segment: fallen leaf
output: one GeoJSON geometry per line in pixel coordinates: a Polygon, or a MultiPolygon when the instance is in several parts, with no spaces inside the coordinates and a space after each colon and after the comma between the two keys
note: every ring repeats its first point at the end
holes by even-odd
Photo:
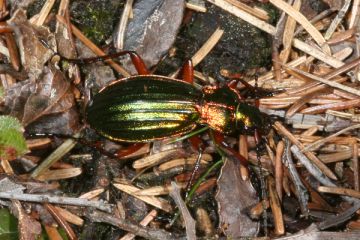
{"type": "Polygon", "coordinates": [[[259,222],[252,221],[247,213],[248,210],[258,202],[258,198],[254,189],[249,180],[245,181],[240,177],[239,165],[230,159],[226,158],[225,162],[222,168],[220,176],[218,180],[218,191],[216,195],[216,199],[218,203],[218,210],[220,218],[220,227],[222,227],[225,233],[228,238],[236,239],[242,237],[254,237],[258,234],[260,225],[259,222]]]}
{"type": "Polygon", "coordinates": [[[15,215],[18,219],[18,223],[19,239],[26,240],[33,240],[37,239],[37,236],[41,234],[41,224],[37,221],[26,214],[26,213],[22,207],[20,201],[16,200],[12,200],[12,209],[15,215]]]}
{"type": "Polygon", "coordinates": [[[50,32],[48,28],[40,26],[36,26],[30,23],[26,16],[26,12],[22,9],[18,9],[13,15],[11,19],[7,21],[9,25],[13,27],[15,35],[15,37],[17,40],[23,68],[27,72],[30,79],[36,79],[42,72],[44,66],[53,55],[54,54],[52,49],[57,49],[55,48],[56,44],[54,34],[50,32]],[[42,41],[46,42],[46,43],[51,49],[50,49],[42,43],[42,41]]]}
{"type": "Polygon", "coordinates": [[[17,222],[16,218],[12,215],[10,213],[6,208],[2,208],[1,210],[0,208],[0,239],[5,240],[17,240],[18,238],[17,222]]]}
{"type": "Polygon", "coordinates": [[[42,75],[35,81],[29,79],[13,85],[8,89],[6,89],[5,98],[5,106],[10,115],[20,119],[23,125],[27,128],[31,123],[31,128],[35,128],[38,133],[54,133],[71,134],[78,126],[78,114],[75,108],[75,102],[70,83],[66,79],[62,72],[58,70],[55,67],[51,66],[49,67],[44,67],[42,75]]]}
{"type": "MultiPolygon", "coordinates": [[[[173,44],[182,21],[185,5],[184,0],[138,0],[133,7],[133,13],[134,17],[129,21],[124,41],[124,49],[136,51],[142,58],[148,68],[155,65],[160,60],[173,44]]],[[[129,59],[124,65],[127,70],[133,74],[136,73],[135,69],[129,59]]]]}

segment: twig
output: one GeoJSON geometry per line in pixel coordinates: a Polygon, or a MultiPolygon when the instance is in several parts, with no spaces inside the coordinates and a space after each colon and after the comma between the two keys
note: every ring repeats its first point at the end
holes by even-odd
{"type": "Polygon", "coordinates": [[[125,33],[126,33],[126,28],[128,23],[129,15],[132,9],[133,1],[134,0],[127,0],[122,13],[121,18],[117,31],[117,36],[115,37],[114,44],[115,48],[122,50],[123,49],[125,33]]]}
{"type": "Polygon", "coordinates": [[[360,198],[360,192],[356,190],[345,188],[335,187],[323,186],[319,186],[317,190],[320,192],[324,193],[328,193],[340,195],[344,195],[356,198],[360,198]]]}
{"type": "Polygon", "coordinates": [[[43,7],[40,12],[38,16],[37,15],[37,19],[34,24],[37,26],[42,26],[44,23],[52,8],[55,2],[55,0],[47,0],[43,6],[43,7]]]}
{"type": "Polygon", "coordinates": [[[0,162],[2,169],[3,167],[4,172],[10,175],[13,175],[14,173],[14,172],[8,160],[2,159],[0,157],[0,162]]]}
{"type": "Polygon", "coordinates": [[[50,204],[46,203],[44,205],[45,207],[60,226],[64,229],[70,240],[76,240],[77,238],[75,234],[75,233],[71,227],[66,221],[55,207],[50,204]]]}
{"type": "Polygon", "coordinates": [[[304,28],[323,50],[326,54],[331,54],[331,51],[325,40],[320,32],[298,11],[292,7],[292,6],[281,0],[269,0],[271,1],[268,1],[281,10],[285,12],[303,26],[304,28]]]}
{"type": "Polygon", "coordinates": [[[312,150],[316,149],[325,143],[331,140],[335,137],[340,135],[351,130],[354,130],[360,128],[360,124],[356,124],[356,125],[351,126],[343,129],[327,137],[317,141],[311,144],[310,144],[303,148],[302,152],[312,151],[312,150]]]}
{"type": "MultiPolygon", "coordinates": [[[[306,157],[308,157],[312,162],[313,163],[327,176],[332,179],[336,180],[337,178],[327,166],[323,163],[311,152],[305,152],[306,157]]],[[[277,130],[280,133],[285,136],[294,144],[299,148],[302,149],[304,148],[303,144],[301,144],[299,140],[295,138],[295,136],[288,131],[280,122],[276,121],[274,124],[274,126],[277,130]]]]}
{"type": "Polygon", "coordinates": [[[270,18],[269,17],[267,13],[268,12],[261,11],[257,9],[251,7],[237,0],[224,0],[227,2],[248,13],[255,16],[256,17],[262,20],[266,21],[270,18]]]}
{"type": "Polygon", "coordinates": [[[334,217],[329,218],[322,222],[318,225],[319,229],[322,230],[338,225],[343,223],[350,219],[356,212],[360,207],[360,201],[356,201],[358,202],[355,202],[353,207],[350,208],[338,215],[334,217]]]}
{"type": "MultiPolygon", "coordinates": [[[[252,25],[271,35],[275,35],[276,31],[275,27],[243,11],[228,3],[223,0],[206,0],[209,2],[242,19],[252,25]]],[[[324,62],[333,67],[341,67],[344,63],[335,58],[308,44],[298,39],[294,38],[292,43],[294,47],[324,62]]]]}
{"type": "Polygon", "coordinates": [[[172,207],[168,201],[163,199],[159,197],[148,196],[144,196],[136,195],[136,191],[137,193],[140,189],[129,184],[117,183],[112,184],[118,189],[139,199],[149,204],[165,211],[166,212],[171,212],[172,208],[172,207]]]}
{"type": "Polygon", "coordinates": [[[336,186],[317,166],[311,163],[307,157],[302,153],[298,146],[294,145],[290,148],[292,150],[291,151],[297,158],[302,163],[312,176],[314,176],[318,181],[324,185],[329,186],[336,186]]]}
{"type": "MultiPolygon", "coordinates": [[[[157,216],[157,211],[155,210],[151,210],[140,223],[140,225],[145,227],[146,226],[157,216]]],[[[126,235],[119,239],[120,240],[130,240],[134,239],[136,235],[132,233],[127,233],[126,235]]]]}
{"type": "Polygon", "coordinates": [[[224,31],[219,28],[218,27],[215,31],[209,38],[195,54],[193,55],[192,60],[194,66],[195,66],[201,62],[205,57],[213,48],[218,42],[221,38],[224,32],[224,31]]]}
{"type": "Polygon", "coordinates": [[[181,197],[179,188],[175,182],[171,182],[171,184],[172,188],[170,192],[170,196],[172,197],[180,211],[183,217],[185,225],[186,231],[187,239],[191,240],[195,240],[197,239],[196,237],[195,222],[186,206],[185,202],[183,201],[181,197]]]}
{"type": "MultiPolygon", "coordinates": [[[[249,150],[248,147],[247,136],[245,135],[240,135],[239,142],[239,151],[240,155],[244,157],[247,161],[249,157],[248,154],[249,150]]],[[[240,165],[240,171],[242,180],[245,181],[249,179],[249,172],[248,168],[242,165],[240,165]]]]}
{"type": "Polygon", "coordinates": [[[336,29],[345,16],[349,8],[352,1],[350,0],[345,0],[345,2],[343,6],[338,13],[327,30],[324,36],[325,41],[326,40],[329,40],[336,29]]]}
{"type": "MultiPolygon", "coordinates": [[[[313,24],[322,19],[328,16],[334,12],[336,10],[333,8],[329,8],[331,9],[327,9],[322,12],[318,14],[310,20],[310,23],[313,24]]],[[[295,36],[297,35],[304,29],[303,26],[299,26],[296,30],[294,34],[295,36]]]]}
{"type": "Polygon", "coordinates": [[[66,221],[73,224],[78,226],[82,226],[84,222],[84,220],[78,216],[63,208],[59,207],[55,207],[56,209],[66,221]]]}
{"type": "Polygon", "coordinates": [[[305,216],[307,216],[309,212],[308,205],[309,198],[309,194],[307,189],[302,182],[299,175],[297,171],[290,152],[290,142],[287,138],[285,141],[285,149],[282,158],[283,161],[288,170],[289,175],[294,185],[296,191],[296,195],[299,201],[300,205],[301,213],[305,216]]]}
{"type": "Polygon", "coordinates": [[[198,1],[195,0],[191,1],[192,0],[185,2],[185,7],[192,10],[199,12],[205,13],[207,10],[203,1],[202,0],[198,1]]]}
{"type": "Polygon", "coordinates": [[[179,238],[175,236],[174,236],[170,233],[160,229],[147,228],[142,226],[133,224],[128,220],[115,217],[114,216],[110,214],[106,214],[98,211],[92,211],[87,214],[91,221],[96,222],[103,222],[107,223],[124,230],[125,231],[130,232],[138,236],[148,239],[170,240],[181,239],[185,239],[183,238],[179,238]]]}
{"type": "Polygon", "coordinates": [[[306,114],[315,114],[322,113],[329,109],[334,110],[342,110],[359,107],[360,103],[360,99],[351,99],[353,100],[343,101],[338,101],[326,103],[326,101],[324,104],[320,103],[321,105],[314,106],[306,108],[300,111],[301,113],[306,114]]]}
{"type": "Polygon", "coordinates": [[[93,207],[103,211],[110,212],[112,211],[113,205],[106,203],[102,201],[90,201],[86,199],[75,198],[69,197],[64,197],[54,196],[34,194],[13,193],[5,192],[0,192],[0,198],[9,199],[16,199],[22,201],[36,202],[45,203],[51,203],[69,205],[79,206],[86,207],[93,207]]]}
{"type": "Polygon", "coordinates": [[[354,189],[359,192],[360,187],[359,184],[360,184],[359,179],[359,161],[358,156],[359,152],[357,143],[355,142],[356,143],[352,144],[353,156],[352,160],[353,162],[354,182],[354,189]]]}
{"type": "Polygon", "coordinates": [[[312,79],[320,82],[335,88],[337,88],[350,93],[360,96],[360,91],[351,87],[346,86],[342,84],[332,81],[330,81],[326,79],[306,72],[289,66],[286,64],[284,64],[282,65],[291,70],[301,74],[312,79]]]}
{"type": "MultiPolygon", "coordinates": [[[[32,173],[31,176],[32,178],[36,178],[49,169],[51,166],[53,164],[59,160],[73,148],[77,143],[77,141],[73,139],[67,139],[40,164],[32,173]]],[[[78,133],[74,135],[74,139],[80,136],[80,134],[78,133]]]]}
{"type": "Polygon", "coordinates": [[[355,27],[356,24],[359,20],[360,15],[359,11],[360,7],[360,0],[354,0],[352,4],[351,15],[349,22],[349,28],[351,28],[355,27]]]}
{"type": "Polygon", "coordinates": [[[273,215],[275,228],[274,230],[276,235],[282,235],[285,233],[285,229],[282,211],[281,208],[281,204],[278,197],[276,193],[275,185],[275,181],[273,177],[269,176],[268,179],[268,185],[269,193],[270,205],[273,215]]]}
{"type": "MultiPolygon", "coordinates": [[[[294,37],[294,33],[296,26],[296,22],[293,18],[289,17],[288,17],[286,21],[285,26],[284,32],[282,38],[283,45],[283,49],[280,54],[280,56],[281,62],[285,63],[287,62],[291,51],[292,41],[294,37]]],[[[295,0],[293,4],[294,9],[299,10],[300,10],[301,4],[301,0],[295,0]]]]}
{"type": "Polygon", "coordinates": [[[282,196],[283,190],[282,185],[283,187],[283,170],[282,157],[284,150],[284,142],[280,140],[276,147],[275,164],[275,179],[276,191],[281,202],[282,200],[282,196]]]}

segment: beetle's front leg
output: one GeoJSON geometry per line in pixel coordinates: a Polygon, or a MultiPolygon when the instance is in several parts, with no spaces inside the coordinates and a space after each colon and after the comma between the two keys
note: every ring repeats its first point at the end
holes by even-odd
{"type": "Polygon", "coordinates": [[[184,81],[192,84],[194,80],[194,70],[193,66],[192,61],[193,60],[189,59],[183,65],[180,71],[179,78],[184,81]]]}

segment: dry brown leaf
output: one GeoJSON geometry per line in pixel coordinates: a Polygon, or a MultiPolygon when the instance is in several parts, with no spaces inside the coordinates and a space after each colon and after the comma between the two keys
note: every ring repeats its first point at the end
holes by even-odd
{"type": "Polygon", "coordinates": [[[12,208],[13,212],[18,219],[18,225],[19,235],[21,240],[33,240],[37,239],[36,237],[41,234],[41,226],[39,222],[27,215],[23,208],[22,207],[20,201],[16,200],[12,200],[12,208]]]}
{"type": "Polygon", "coordinates": [[[216,197],[218,204],[220,220],[220,225],[224,230],[225,233],[228,238],[236,238],[245,236],[250,237],[254,237],[258,234],[260,225],[259,222],[252,221],[247,213],[248,210],[257,203],[258,199],[256,193],[249,180],[243,181],[240,175],[239,166],[240,165],[229,159],[226,159],[221,171],[221,174],[218,180],[218,191],[216,197]]]}
{"type": "Polygon", "coordinates": [[[53,51],[43,44],[42,41],[45,41],[50,48],[55,49],[56,44],[54,35],[50,33],[49,29],[41,26],[36,26],[30,23],[27,18],[24,10],[20,9],[14,13],[12,17],[7,23],[14,28],[15,36],[18,42],[19,50],[21,58],[22,66],[28,73],[30,79],[37,79],[42,72],[44,66],[53,55],[53,51]]]}

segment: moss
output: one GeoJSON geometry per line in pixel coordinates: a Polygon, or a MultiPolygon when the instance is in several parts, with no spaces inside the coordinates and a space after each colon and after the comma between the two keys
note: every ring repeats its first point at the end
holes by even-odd
{"type": "Polygon", "coordinates": [[[71,15],[73,18],[73,23],[91,40],[97,45],[101,45],[104,44],[106,39],[110,38],[117,23],[121,15],[121,8],[125,1],[104,0],[100,0],[86,1],[81,0],[79,1],[75,1],[71,6],[71,15]]]}

